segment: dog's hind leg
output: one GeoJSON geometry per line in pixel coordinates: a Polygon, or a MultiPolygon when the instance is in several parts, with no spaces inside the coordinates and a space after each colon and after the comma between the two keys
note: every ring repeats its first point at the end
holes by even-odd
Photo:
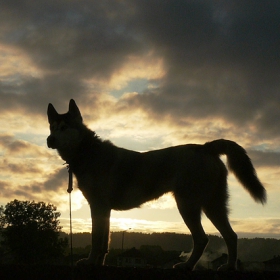
{"type": "Polygon", "coordinates": [[[207,205],[206,207],[203,207],[204,212],[221,234],[225,241],[227,246],[228,252],[228,259],[227,264],[223,265],[217,269],[220,270],[236,270],[237,254],[237,235],[232,229],[228,219],[227,213],[227,209],[224,203],[220,203],[220,205],[217,205],[217,201],[214,201],[215,206],[211,202],[211,205],[207,205]]]}
{"type": "Polygon", "coordinates": [[[179,263],[173,266],[175,268],[193,270],[196,264],[202,255],[204,250],[208,243],[208,239],[205,233],[201,224],[201,208],[195,205],[189,201],[191,200],[185,201],[181,201],[183,200],[179,196],[175,196],[179,211],[185,223],[189,229],[192,235],[193,241],[193,250],[189,259],[185,262],[179,263]]]}

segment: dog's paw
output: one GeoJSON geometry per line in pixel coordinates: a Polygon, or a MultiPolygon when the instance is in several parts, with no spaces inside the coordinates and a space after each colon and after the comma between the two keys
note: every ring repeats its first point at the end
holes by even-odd
{"type": "Polygon", "coordinates": [[[192,268],[185,262],[181,262],[176,264],[172,267],[175,269],[179,269],[188,271],[192,271],[194,269],[192,268]]]}
{"type": "Polygon", "coordinates": [[[104,255],[96,255],[92,256],[92,255],[87,258],[82,259],[76,262],[76,266],[82,267],[83,266],[94,266],[99,267],[104,265],[104,255]]]}
{"type": "Polygon", "coordinates": [[[83,258],[76,262],[76,266],[81,267],[87,266],[91,266],[95,264],[88,258],[83,258]]]}

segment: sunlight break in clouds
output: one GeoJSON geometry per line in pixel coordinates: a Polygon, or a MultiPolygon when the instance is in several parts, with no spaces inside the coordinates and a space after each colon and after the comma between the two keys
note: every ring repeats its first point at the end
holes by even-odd
{"type": "Polygon", "coordinates": [[[18,48],[12,48],[11,46],[7,45],[0,44],[0,70],[1,72],[0,79],[6,83],[6,85],[17,83],[17,84],[21,82],[21,76],[27,76],[38,77],[41,75],[41,71],[32,62],[29,58],[29,56],[18,48]]]}
{"type": "Polygon", "coordinates": [[[165,194],[157,200],[155,200],[148,202],[143,205],[143,207],[145,207],[153,209],[173,209],[177,207],[176,204],[175,200],[172,194],[170,193],[166,194],[165,194]]]}
{"type": "Polygon", "coordinates": [[[113,231],[126,230],[131,227],[131,231],[140,232],[150,233],[155,232],[172,232],[189,233],[188,229],[186,227],[183,222],[177,222],[157,221],[141,220],[125,218],[112,218],[110,219],[111,225],[111,230],[113,231]]]}
{"type": "MultiPolygon", "coordinates": [[[[151,52],[144,56],[139,57],[133,56],[129,57],[126,62],[119,70],[115,72],[110,81],[109,85],[110,91],[118,91],[126,87],[129,82],[139,79],[145,79],[149,81],[162,79],[165,74],[165,69],[163,63],[163,59],[157,58],[155,52],[151,52]]],[[[133,89],[133,82],[130,88],[133,89]]]]}

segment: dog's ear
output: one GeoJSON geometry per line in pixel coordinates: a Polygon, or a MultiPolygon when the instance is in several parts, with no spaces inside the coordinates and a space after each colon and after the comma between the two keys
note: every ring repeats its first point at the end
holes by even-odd
{"type": "Polygon", "coordinates": [[[58,114],[54,107],[51,103],[49,103],[47,111],[48,118],[49,124],[51,124],[56,121],[57,121],[58,114]]]}
{"type": "Polygon", "coordinates": [[[71,99],[69,103],[69,112],[77,121],[81,122],[83,121],[80,111],[78,107],[73,99],[71,99]]]}

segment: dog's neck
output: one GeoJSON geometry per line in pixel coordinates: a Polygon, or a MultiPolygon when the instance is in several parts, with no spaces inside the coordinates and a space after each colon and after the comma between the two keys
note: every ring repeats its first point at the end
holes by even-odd
{"type": "Polygon", "coordinates": [[[83,134],[83,136],[80,143],[77,147],[76,149],[71,149],[73,150],[69,151],[58,150],[58,151],[62,159],[66,161],[66,162],[73,171],[75,174],[75,172],[79,166],[80,161],[81,162],[88,161],[92,158],[94,158],[95,154],[97,154],[100,148],[99,148],[103,141],[99,138],[95,132],[90,130],[87,127],[83,134]]]}

